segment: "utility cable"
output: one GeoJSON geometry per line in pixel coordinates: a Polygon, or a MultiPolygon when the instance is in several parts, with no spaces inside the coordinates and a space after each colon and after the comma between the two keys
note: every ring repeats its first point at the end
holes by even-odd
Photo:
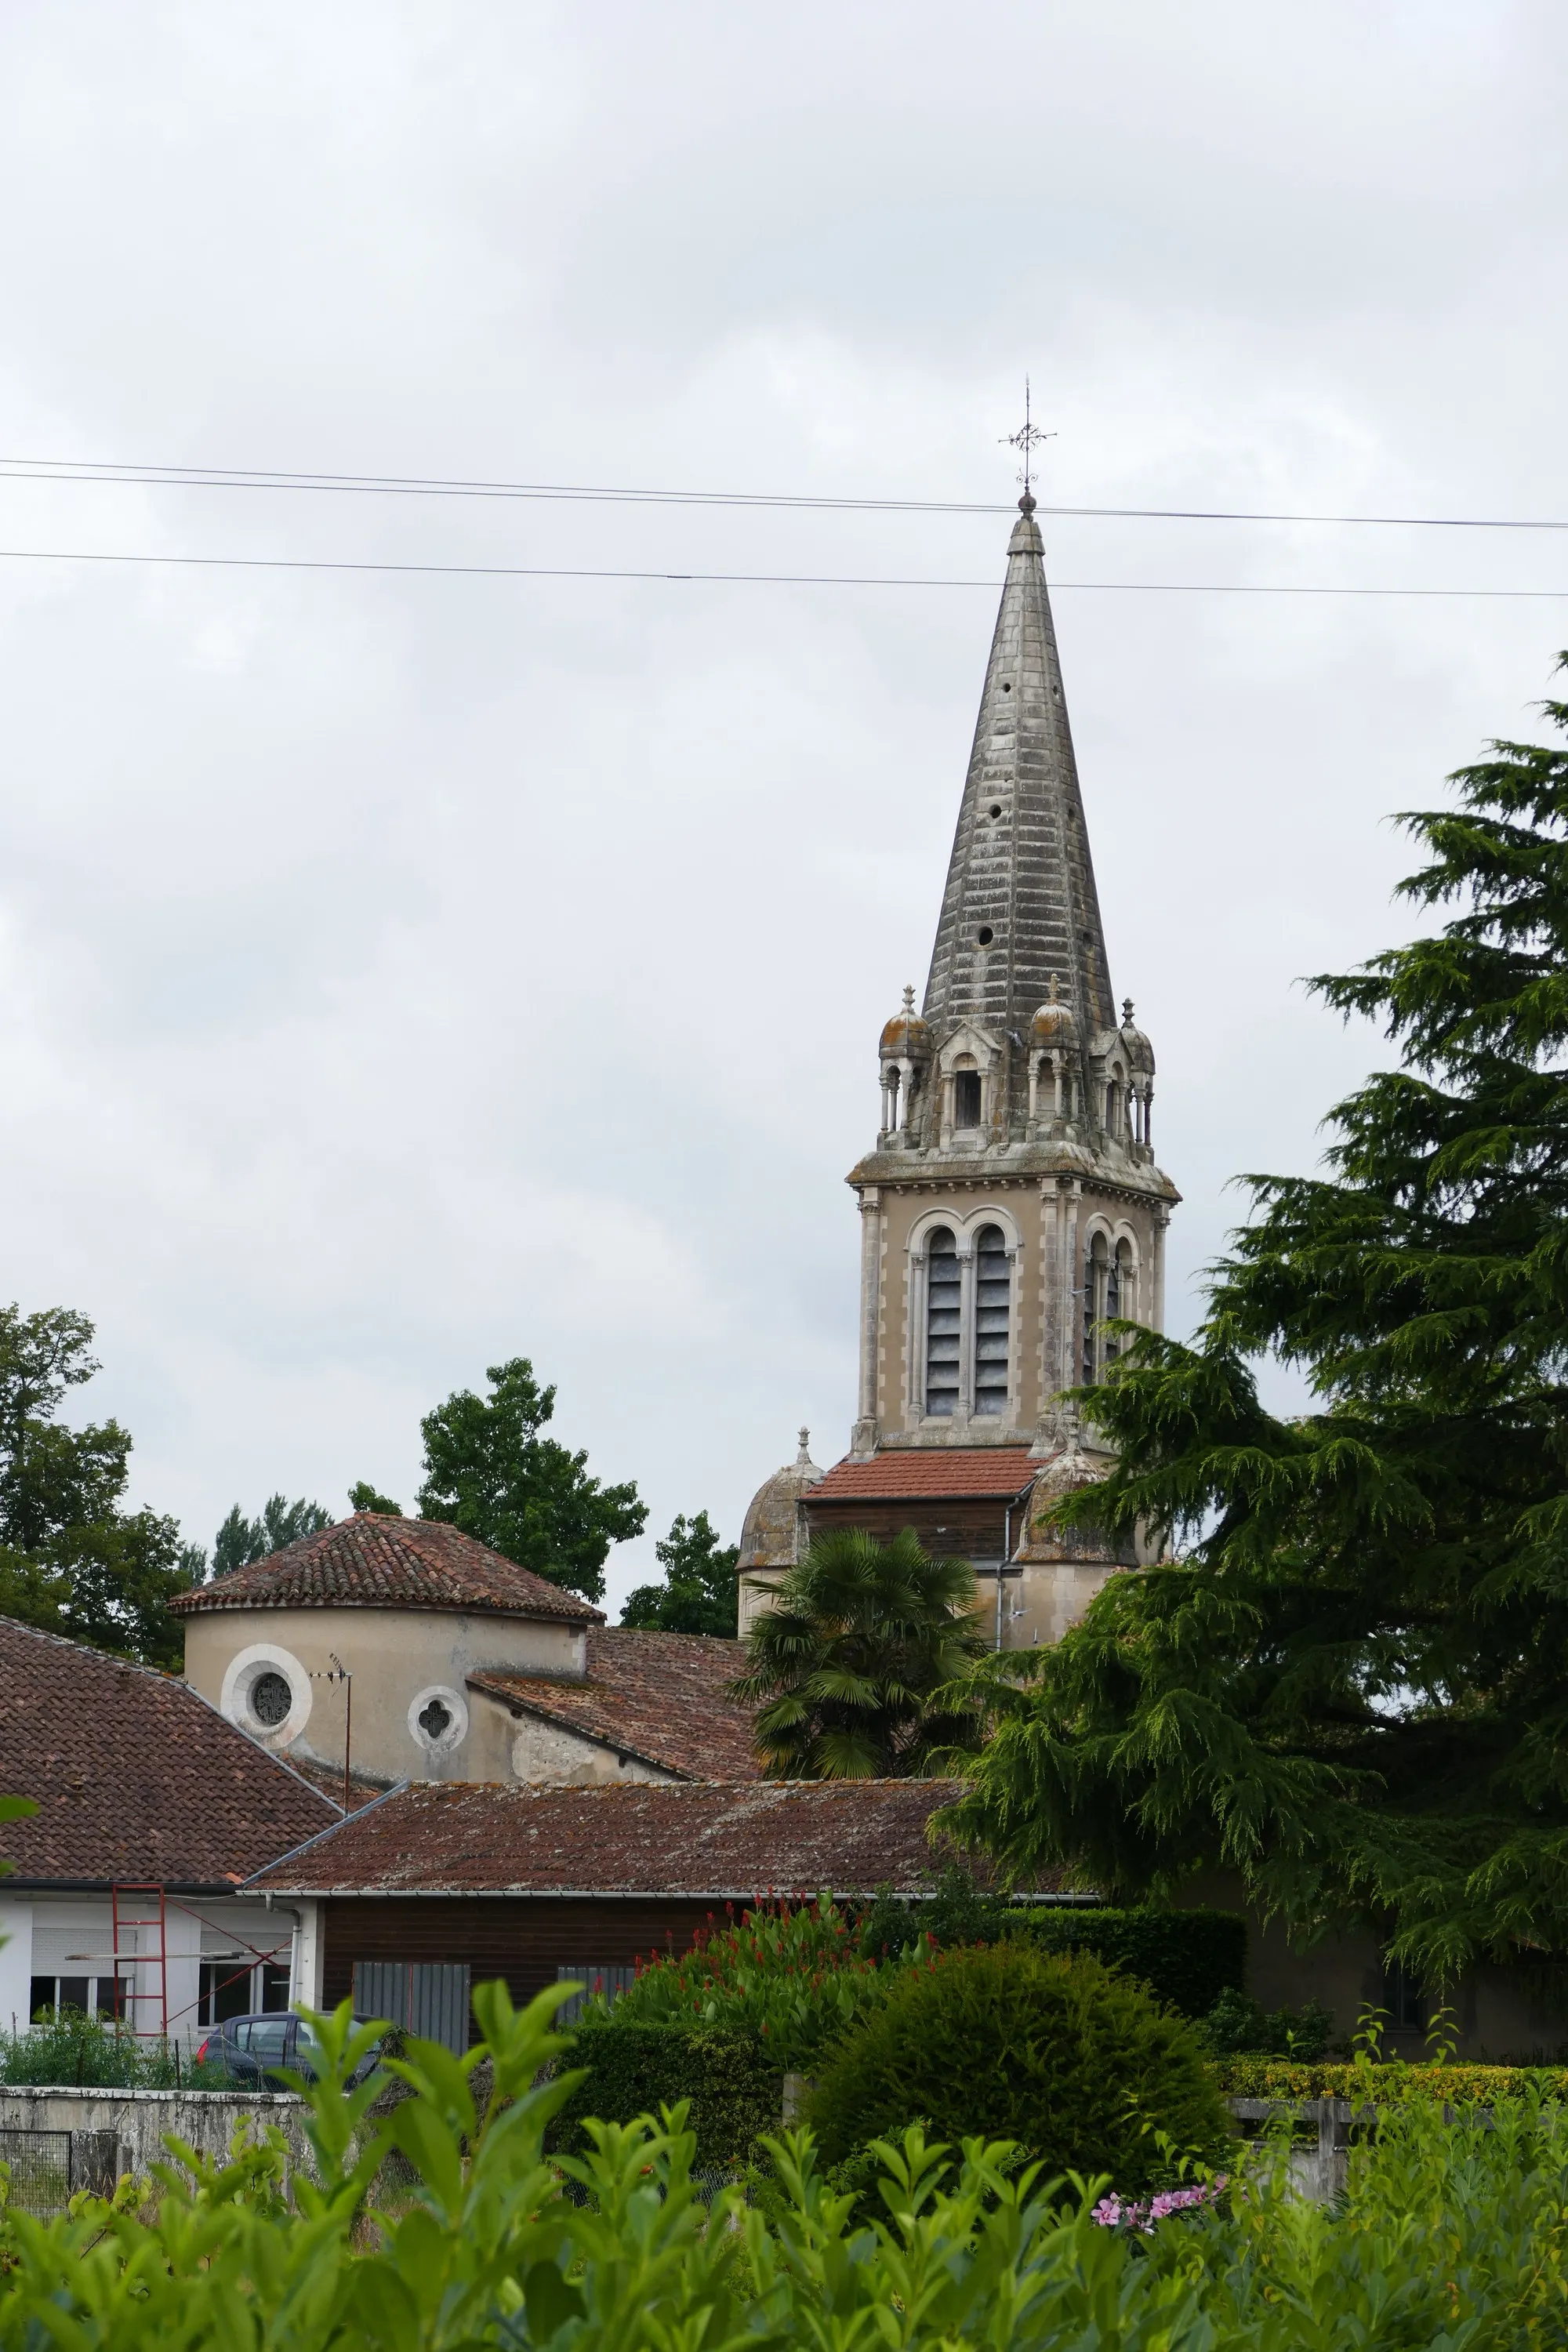
{"type": "MultiPolygon", "coordinates": [[[[601,502],[747,509],[1000,515],[1015,511],[1008,503],[647,489],[620,487],[524,483],[496,480],[338,474],[215,467],[204,467],[0,457],[0,479],[64,482],[114,482],[149,487],[239,488],[412,497],[601,502]]],[[[1294,513],[1283,511],[1041,504],[1037,511],[1050,517],[1087,520],[1146,520],[1296,525],[1532,531],[1568,531],[1568,520],[1427,515],[1294,513]]]]}
{"type": "MultiPolygon", "coordinates": [[[[709,583],[982,589],[998,594],[1005,583],[999,578],[776,573],[346,560],[162,554],[33,549],[0,549],[0,561],[362,573],[709,583]]],[[[1226,583],[1056,580],[1048,583],[1053,591],[1334,597],[1408,597],[1447,599],[1568,600],[1568,588],[1497,588],[1226,583]]]]}

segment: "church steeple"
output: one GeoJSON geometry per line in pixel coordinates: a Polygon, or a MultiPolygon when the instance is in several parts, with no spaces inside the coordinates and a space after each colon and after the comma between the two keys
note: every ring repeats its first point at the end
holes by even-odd
{"type": "Polygon", "coordinates": [[[1032,496],[1026,490],[1014,530],[925,995],[924,1017],[936,1029],[967,1019],[1021,1041],[1055,981],[1084,1041],[1115,1027],[1113,995],[1043,562],[1043,545],[1032,496]]]}
{"type": "Polygon", "coordinates": [[[860,1404],[853,1445],[858,1456],[890,1446],[1059,1444],[1061,1391],[1098,1381],[1121,1342],[1105,1326],[1121,1317],[1162,1326],[1164,1229],[1178,1193],[1155,1163],[1151,1131],[1155,1059],[1147,1037],[1116,1009],[1032,495],[1026,488],[1014,530],[921,1013],[910,992],[882,1032],[878,1053],[882,1109],[876,1148],[850,1173],[863,1213],[860,1404]]]}

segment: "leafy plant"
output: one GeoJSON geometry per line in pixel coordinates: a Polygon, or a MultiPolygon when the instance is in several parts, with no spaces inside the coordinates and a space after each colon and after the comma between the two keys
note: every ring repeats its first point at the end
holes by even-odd
{"type": "Polygon", "coordinates": [[[221,2070],[199,2065],[166,2039],[144,2039],[94,2016],[68,2009],[41,2015],[25,2029],[0,2032],[0,2084],[11,2085],[151,2088],[219,2087],[224,2079],[221,2070]]]}
{"type": "Polygon", "coordinates": [[[783,2064],[763,2034],[731,2024],[648,2023],[628,2020],[618,2006],[609,2017],[590,2019],[579,2027],[571,2054],[581,2077],[556,2121],[551,2144],[577,2151],[589,2144],[587,2119],[623,2124],[681,2103],[686,2105],[696,2145],[695,2164],[707,2170],[746,2162],[763,2136],[777,2128],[781,2109],[783,2064]]]}
{"type": "Polygon", "coordinates": [[[1322,2059],[1328,2052],[1334,2029],[1334,2015],[1321,2003],[1310,2000],[1296,2011],[1287,2006],[1267,2013],[1259,2003],[1233,1987],[1226,1987],[1208,2013],[1198,2021],[1205,2045],[1217,2055],[1268,2054],[1308,2064],[1322,2059]]]}
{"type": "MultiPolygon", "coordinates": [[[[589,2003],[584,2015],[612,2015],[618,2024],[672,2024],[711,2027],[757,2036],[780,2071],[805,2070],[869,2007],[883,1997],[898,1967],[864,1953],[851,1919],[826,1895],[808,1905],[763,1904],[736,1915],[728,1904],[723,1925],[714,1917],[690,1950],[641,1963],[634,1982],[607,2011],[603,2002],[589,2003]]],[[[901,1964],[930,1955],[930,1945],[922,1942],[899,1957],[901,1964]]]]}
{"type": "Polygon", "coordinates": [[[1006,1931],[1027,1938],[1041,1949],[1061,1952],[1085,1952],[1146,1985],[1154,1996],[1194,2020],[1206,2016],[1228,1990],[1239,1992],[1245,1979],[1247,1925],[1242,1915],[1220,1910],[1159,1906],[1038,1906],[1009,1912],[1006,1931]]]}
{"type": "Polygon", "coordinates": [[[747,1668],[731,1687],[734,1698],[756,1710],[756,1752],[777,1778],[903,1777],[929,1770],[934,1755],[973,1740],[975,1720],[940,1697],[982,1654],[973,1570],[962,1559],[932,1558],[909,1529],[882,1545],[858,1528],[820,1535],[779,1582],[773,1606],[754,1619],[747,1638],[747,1668]]]}
{"type": "Polygon", "coordinates": [[[904,1972],[881,2001],[825,2060],[805,2109],[827,2162],[842,2160],[871,2136],[886,2136],[919,2115],[945,2140],[1007,2137],[1055,2172],[1108,2173],[1123,2194],[1145,2189],[1157,2176],[1162,2161],[1153,2134],[1165,2133],[1178,2150],[1217,2159],[1231,2143],[1230,2124],[1193,2028],[1154,2002],[1143,1990],[1087,1958],[1061,1958],[1011,1943],[944,1954],[904,1972]]]}
{"type": "Polygon", "coordinates": [[[1173,2213],[1142,2236],[1096,2223],[1094,2207],[1112,2183],[1065,2181],[1026,2164],[1009,2142],[942,2147],[917,2126],[875,2148],[860,2199],[831,2188],[806,2132],[773,2142],[771,2196],[748,2210],[739,2184],[707,2202],[690,2177],[696,2144],[681,2109],[627,2124],[593,2123],[583,2152],[550,2159],[546,2138],[574,2084],[549,2071],[570,2052],[550,2025],[559,1990],[515,2012],[502,1986],[474,1996],[486,2041],[461,2057],[412,2039],[392,2067],[408,2095],[374,2116],[384,2081],[349,2082],[378,2031],[339,2015],[319,2021],[325,2074],[303,2089],[312,2161],[290,2168],[279,2134],[237,2141],[225,2163],[174,2147],[153,2182],[123,2182],[112,2202],[83,2195],[66,2217],[45,2223],[0,2202],[0,2348],[113,2347],[113,2352],[948,2352],[957,2346],[1046,2352],[1502,2352],[1562,2343],[1568,2227],[1568,2122],[1562,2104],[1535,2097],[1474,2121],[1422,2097],[1385,2112],[1375,2139],[1355,2146],[1342,2211],[1289,2196],[1281,2161],[1262,2163],[1227,2210],[1173,2213]]]}

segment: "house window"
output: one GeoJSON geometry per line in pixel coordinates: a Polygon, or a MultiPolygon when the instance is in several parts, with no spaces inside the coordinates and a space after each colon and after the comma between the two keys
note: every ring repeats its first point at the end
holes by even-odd
{"type": "Polygon", "coordinates": [[[1425,1986],[1403,1963],[1392,1958],[1384,1961],[1382,2006],[1387,2014],[1390,2030],[1394,2032],[1425,2033],[1429,2023],[1429,2006],[1425,1986]]]}
{"type": "Polygon", "coordinates": [[[954,1127],[961,1129],[978,1129],[982,1122],[982,1084],[979,1071],[972,1068],[956,1070],[954,1076],[954,1127]]]}
{"type": "Polygon", "coordinates": [[[133,2021],[133,1979],[128,1978],[74,1976],[62,1977],[37,1975],[30,1979],[29,2016],[36,2019],[41,2012],[53,2016],[64,2011],[100,2016],[107,2022],[133,2021]]]}
{"type": "Polygon", "coordinates": [[[1005,1237],[999,1226],[986,1225],[976,1236],[975,1325],[973,1349],[973,1410],[977,1415],[1001,1416],[1007,1406],[1011,1276],[1005,1237]]]}
{"type": "Polygon", "coordinates": [[[237,1952],[203,1960],[199,1965],[198,2022],[202,2027],[213,2027],[229,2019],[266,2011],[287,2011],[289,2006],[290,1971],[287,1963],[269,1960],[255,1963],[249,1954],[237,1952]]]}
{"type": "Polygon", "coordinates": [[[927,1320],[925,1410],[928,1416],[944,1417],[952,1415],[958,1402],[961,1342],[961,1282],[955,1239],[950,1229],[939,1228],[930,1237],[927,1265],[927,1320]]]}

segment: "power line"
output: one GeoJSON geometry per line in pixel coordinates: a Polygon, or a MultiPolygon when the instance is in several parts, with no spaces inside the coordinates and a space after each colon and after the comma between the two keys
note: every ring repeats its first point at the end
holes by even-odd
{"type": "MultiPolygon", "coordinates": [[[[707,583],[980,589],[997,594],[1005,583],[999,578],[818,574],[396,562],[20,549],[0,549],[0,561],[336,572],[707,583]]],[[[1049,583],[1053,591],[1329,597],[1393,597],[1568,601],[1568,588],[1508,589],[1418,586],[1058,580],[1049,583]]]]}
{"type": "MultiPolygon", "coordinates": [[[[1014,511],[1007,503],[649,489],[623,487],[527,483],[495,480],[343,474],[0,457],[0,479],[119,483],[147,487],[233,488],[407,497],[601,502],[766,509],[1001,515],[1014,511]]],[[[1568,531],[1568,520],[1419,515],[1293,513],[1285,511],[1053,505],[1040,503],[1037,511],[1051,517],[1087,520],[1147,520],[1294,525],[1535,531],[1568,531]]]]}

